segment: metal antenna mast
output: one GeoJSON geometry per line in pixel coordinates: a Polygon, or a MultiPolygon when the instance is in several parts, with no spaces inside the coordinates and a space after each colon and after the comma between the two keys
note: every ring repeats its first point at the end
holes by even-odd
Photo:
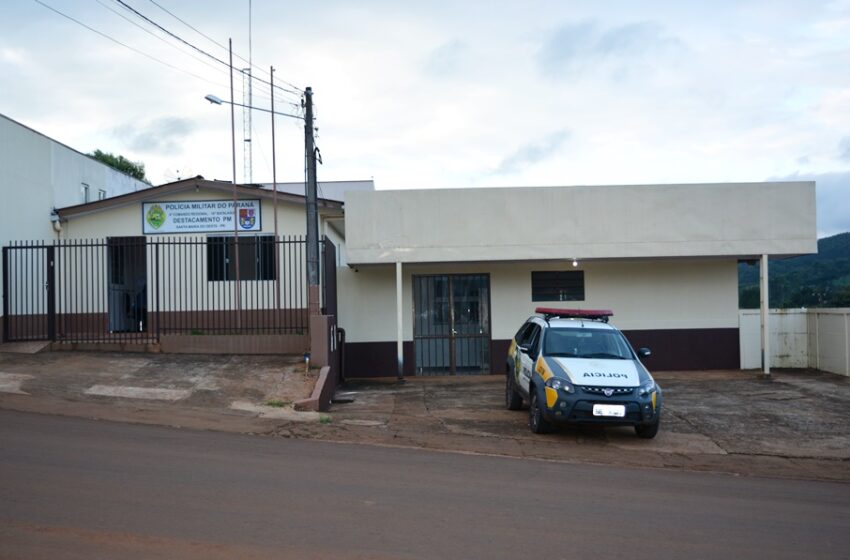
{"type": "Polygon", "coordinates": [[[248,0],[249,16],[249,49],[248,68],[243,68],[243,97],[245,106],[243,109],[243,128],[244,150],[243,157],[244,169],[243,182],[246,184],[252,184],[252,143],[251,139],[252,133],[252,66],[252,0],[248,0]]]}

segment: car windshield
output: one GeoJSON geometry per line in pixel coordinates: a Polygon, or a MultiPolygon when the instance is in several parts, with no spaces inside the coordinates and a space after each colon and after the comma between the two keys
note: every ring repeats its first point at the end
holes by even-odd
{"type": "Polygon", "coordinates": [[[633,359],[632,353],[623,336],[618,331],[604,329],[566,328],[549,328],[545,334],[543,352],[548,356],[583,358],[612,359],[633,359]]]}

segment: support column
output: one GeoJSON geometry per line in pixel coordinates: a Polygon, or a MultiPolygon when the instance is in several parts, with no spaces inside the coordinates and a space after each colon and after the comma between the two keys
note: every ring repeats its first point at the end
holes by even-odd
{"type": "Polygon", "coordinates": [[[404,379],[403,366],[403,326],[402,291],[403,287],[402,274],[402,264],[399,260],[396,264],[396,297],[397,345],[397,377],[400,382],[404,379]]]}
{"type": "Polygon", "coordinates": [[[769,318],[769,293],[768,270],[768,255],[762,254],[760,261],[760,300],[761,346],[763,375],[769,378],[770,374],[770,341],[769,318]]]}

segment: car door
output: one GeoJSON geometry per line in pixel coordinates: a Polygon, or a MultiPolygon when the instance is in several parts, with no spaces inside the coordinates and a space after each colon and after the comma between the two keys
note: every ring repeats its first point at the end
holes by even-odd
{"type": "Polygon", "coordinates": [[[520,361],[519,380],[520,386],[525,394],[530,394],[530,382],[537,354],[536,350],[539,346],[539,341],[541,334],[541,328],[538,324],[533,324],[531,330],[526,332],[526,336],[518,349],[520,361]],[[527,352],[521,348],[528,348],[527,352]]]}

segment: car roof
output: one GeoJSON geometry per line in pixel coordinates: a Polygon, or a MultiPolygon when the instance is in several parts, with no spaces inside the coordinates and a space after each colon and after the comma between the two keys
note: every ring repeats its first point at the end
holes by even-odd
{"type": "Polygon", "coordinates": [[[604,330],[616,330],[616,328],[609,324],[598,320],[585,319],[581,318],[551,318],[548,322],[542,317],[538,316],[534,316],[530,318],[536,323],[547,328],[551,328],[555,329],[562,328],[582,328],[604,330]]]}

